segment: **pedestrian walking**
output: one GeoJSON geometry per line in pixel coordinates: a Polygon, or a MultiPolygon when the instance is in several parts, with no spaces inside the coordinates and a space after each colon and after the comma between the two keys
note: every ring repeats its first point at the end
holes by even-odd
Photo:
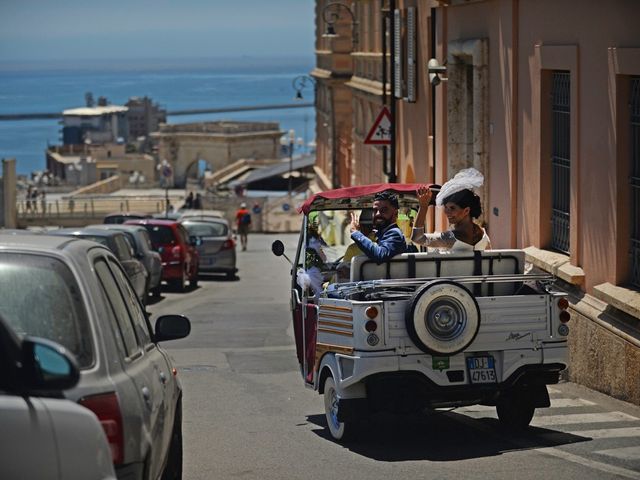
{"type": "Polygon", "coordinates": [[[236,213],[236,230],[240,238],[243,252],[247,250],[248,238],[248,233],[250,229],[251,223],[251,216],[247,208],[246,203],[242,202],[240,206],[236,213]]]}
{"type": "Polygon", "coordinates": [[[193,201],[193,209],[197,209],[199,210],[203,208],[202,203],[202,197],[200,193],[197,193],[195,198],[193,201]]]}
{"type": "Polygon", "coordinates": [[[189,193],[185,199],[185,201],[182,207],[182,209],[192,209],[193,207],[194,197],[193,192],[189,192],[189,193]]]}
{"type": "Polygon", "coordinates": [[[32,208],[31,203],[32,191],[33,189],[31,185],[29,185],[25,196],[26,202],[26,212],[31,212],[32,208]]]}
{"type": "Polygon", "coordinates": [[[39,193],[37,188],[33,188],[32,192],[31,193],[31,206],[33,210],[34,213],[37,213],[38,207],[37,202],[38,204],[38,201],[39,193]]]}
{"type": "Polygon", "coordinates": [[[46,195],[45,191],[43,189],[40,196],[42,214],[45,215],[47,210],[46,195]]]}

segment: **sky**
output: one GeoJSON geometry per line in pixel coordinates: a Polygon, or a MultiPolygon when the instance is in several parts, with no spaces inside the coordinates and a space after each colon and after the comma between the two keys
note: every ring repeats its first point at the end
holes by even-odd
{"type": "Polygon", "coordinates": [[[67,60],[84,60],[154,58],[160,59],[253,56],[312,57],[314,52],[314,0],[0,0],[0,62],[25,62],[67,60]]]}

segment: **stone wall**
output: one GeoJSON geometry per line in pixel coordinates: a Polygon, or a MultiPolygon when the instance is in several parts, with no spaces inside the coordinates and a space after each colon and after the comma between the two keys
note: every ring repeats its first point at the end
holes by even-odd
{"type": "Polygon", "coordinates": [[[606,321],[607,313],[600,313],[595,309],[591,308],[591,315],[586,316],[587,309],[581,308],[579,312],[574,309],[570,323],[569,348],[570,359],[567,379],[622,400],[640,405],[640,349],[637,341],[622,335],[618,332],[597,320],[606,321]]]}
{"type": "Polygon", "coordinates": [[[16,159],[2,159],[2,166],[2,190],[0,195],[2,216],[0,219],[0,226],[7,228],[16,228],[17,222],[16,200],[17,190],[16,163],[16,159]]]}

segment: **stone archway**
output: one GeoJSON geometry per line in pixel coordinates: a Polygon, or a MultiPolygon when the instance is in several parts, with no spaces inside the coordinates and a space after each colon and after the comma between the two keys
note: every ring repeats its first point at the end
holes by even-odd
{"type": "Polygon", "coordinates": [[[273,122],[202,122],[204,123],[169,125],[162,126],[161,131],[153,134],[159,141],[158,148],[160,158],[165,158],[173,165],[174,177],[174,183],[177,188],[184,188],[188,180],[193,177],[192,169],[198,170],[197,166],[198,160],[204,159],[212,170],[219,170],[240,159],[273,159],[278,158],[279,141],[282,134],[277,123],[273,122]]]}

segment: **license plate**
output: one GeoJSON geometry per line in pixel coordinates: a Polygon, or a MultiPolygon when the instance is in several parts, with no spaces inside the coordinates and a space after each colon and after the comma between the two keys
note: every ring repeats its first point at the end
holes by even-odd
{"type": "Polygon", "coordinates": [[[469,357],[466,359],[470,382],[474,384],[481,383],[495,383],[497,379],[495,371],[495,365],[494,358],[490,356],[478,356],[474,357],[469,357]]]}

